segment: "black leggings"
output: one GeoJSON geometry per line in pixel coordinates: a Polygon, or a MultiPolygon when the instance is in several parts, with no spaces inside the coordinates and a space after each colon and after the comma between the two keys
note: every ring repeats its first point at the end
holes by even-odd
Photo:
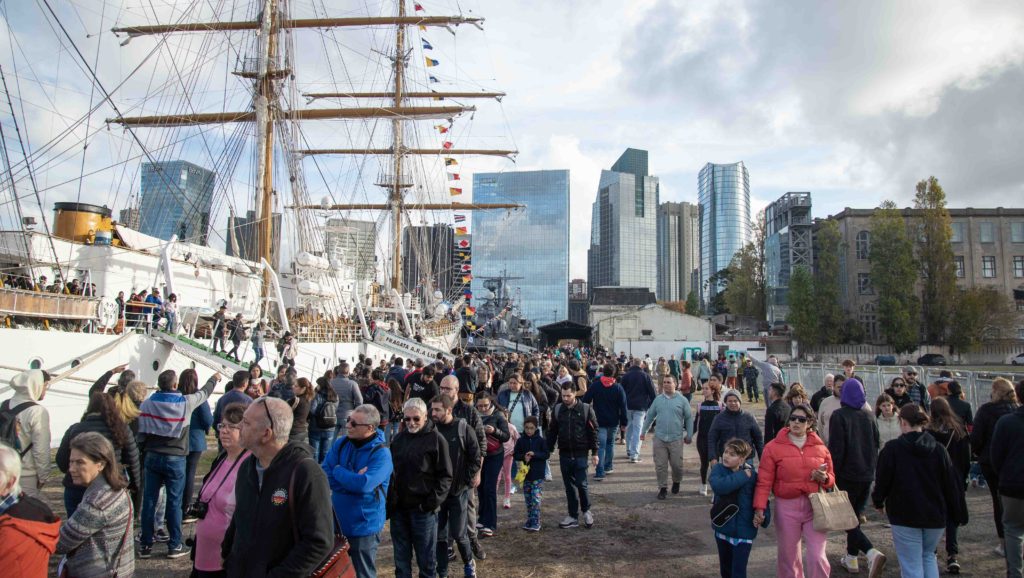
{"type": "Polygon", "coordinates": [[[701,484],[707,484],[707,477],[709,466],[709,460],[707,444],[704,436],[698,436],[697,448],[700,459],[700,468],[701,484]]]}
{"type": "Polygon", "coordinates": [[[1003,509],[999,492],[999,479],[998,474],[989,464],[979,463],[992,498],[993,506],[993,515],[998,536],[1001,541],[1004,537],[1003,514],[1003,509]]]}

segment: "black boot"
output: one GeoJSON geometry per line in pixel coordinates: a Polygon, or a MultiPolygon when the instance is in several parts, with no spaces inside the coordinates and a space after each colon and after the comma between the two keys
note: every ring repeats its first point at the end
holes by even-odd
{"type": "Polygon", "coordinates": [[[680,483],[675,481],[672,485],[671,490],[672,494],[678,494],[680,490],[680,483]]]}
{"type": "Polygon", "coordinates": [[[661,487],[657,496],[658,500],[663,500],[667,498],[667,488],[663,487],[661,487]]]}

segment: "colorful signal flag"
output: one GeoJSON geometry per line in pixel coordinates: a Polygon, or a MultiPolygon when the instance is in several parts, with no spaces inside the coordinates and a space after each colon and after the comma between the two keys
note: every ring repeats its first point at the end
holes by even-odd
{"type": "Polygon", "coordinates": [[[421,39],[423,49],[429,50],[433,49],[432,45],[425,39],[421,39]]]}
{"type": "Polygon", "coordinates": [[[466,220],[466,216],[461,214],[455,214],[454,217],[454,222],[458,223],[467,221],[466,220]]]}
{"type": "Polygon", "coordinates": [[[468,233],[468,228],[466,227],[456,227],[455,231],[456,235],[467,235],[468,233]]]}
{"type": "Polygon", "coordinates": [[[448,173],[448,180],[454,181],[458,181],[461,180],[460,175],[459,173],[448,173]]]}
{"type": "Polygon", "coordinates": [[[451,195],[455,196],[463,194],[462,193],[462,188],[450,187],[449,190],[451,195]]]}
{"type": "Polygon", "coordinates": [[[425,62],[427,67],[435,67],[439,65],[439,61],[428,57],[425,57],[425,62]]]}
{"type": "Polygon", "coordinates": [[[447,166],[451,166],[458,165],[458,163],[456,159],[452,158],[445,158],[445,165],[447,166]]]}
{"type": "Polygon", "coordinates": [[[442,146],[445,150],[449,150],[452,148],[453,144],[453,143],[449,141],[445,141],[442,146]]]}

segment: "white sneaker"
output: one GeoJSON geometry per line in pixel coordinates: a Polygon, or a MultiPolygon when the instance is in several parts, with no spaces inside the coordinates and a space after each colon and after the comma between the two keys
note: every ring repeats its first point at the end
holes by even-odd
{"type": "Polygon", "coordinates": [[[503,509],[507,509],[505,510],[511,509],[511,506],[510,499],[506,498],[503,503],[503,509]]]}
{"type": "Polygon", "coordinates": [[[703,496],[708,496],[709,494],[709,488],[707,484],[702,484],[699,490],[699,494],[703,496]]]}
{"type": "Polygon", "coordinates": [[[564,529],[569,528],[579,528],[579,523],[578,519],[571,516],[567,516],[563,521],[559,523],[559,527],[564,529]]]}
{"type": "Polygon", "coordinates": [[[591,512],[589,510],[583,513],[583,523],[586,528],[591,528],[594,523],[594,518],[591,512]]]}
{"type": "Polygon", "coordinates": [[[844,555],[841,560],[841,565],[847,572],[852,573],[859,573],[859,562],[857,556],[844,555]]]}
{"type": "Polygon", "coordinates": [[[885,566],[887,560],[885,555],[881,552],[874,548],[873,548],[867,552],[867,558],[869,574],[869,578],[875,578],[880,575],[885,566]]]}
{"type": "Polygon", "coordinates": [[[997,555],[1001,557],[1005,557],[1005,553],[1003,541],[1001,540],[1000,540],[997,546],[993,550],[997,555]]]}

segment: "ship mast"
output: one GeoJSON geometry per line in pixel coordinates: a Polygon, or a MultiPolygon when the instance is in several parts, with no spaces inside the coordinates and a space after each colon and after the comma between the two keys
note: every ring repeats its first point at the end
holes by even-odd
{"type": "MultiPolygon", "coordinates": [[[[393,170],[389,203],[391,209],[393,233],[392,244],[392,261],[391,288],[397,291],[401,291],[401,254],[402,210],[403,193],[402,188],[403,180],[402,176],[403,160],[402,148],[403,142],[403,128],[401,119],[397,117],[392,120],[393,141],[392,146],[392,162],[393,170]]],[[[397,108],[401,106],[406,57],[405,50],[405,25],[400,23],[396,27],[396,43],[393,61],[394,71],[394,91],[393,106],[397,108]]],[[[397,0],[399,23],[406,15],[405,0],[397,0]]]]}
{"type": "MultiPolygon", "coordinates": [[[[258,254],[267,263],[273,263],[271,258],[273,217],[273,160],[274,112],[271,103],[276,101],[275,89],[273,80],[276,73],[277,53],[278,49],[277,0],[265,0],[261,23],[261,39],[260,56],[257,85],[256,106],[259,160],[257,172],[258,180],[256,191],[256,199],[258,230],[258,254]]],[[[265,304],[270,285],[270,271],[264,267],[264,281],[262,285],[262,297],[265,304]]]]}

